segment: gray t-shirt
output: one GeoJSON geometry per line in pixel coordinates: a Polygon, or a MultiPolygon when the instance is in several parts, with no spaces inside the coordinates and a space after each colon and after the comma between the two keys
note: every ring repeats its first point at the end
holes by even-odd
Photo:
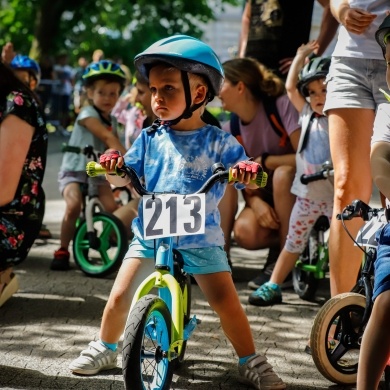
{"type": "Polygon", "coordinates": [[[300,178],[302,174],[312,174],[322,170],[322,164],[327,161],[331,161],[328,125],[328,118],[324,116],[315,116],[311,119],[314,113],[309,104],[305,104],[300,116],[300,123],[302,127],[298,149],[296,156],[296,161],[297,169],[291,192],[296,195],[306,199],[322,201],[333,201],[334,186],[333,183],[333,177],[323,180],[314,181],[305,185],[300,182],[300,178]],[[305,145],[302,144],[305,139],[305,145]]]}
{"type": "MultiPolygon", "coordinates": [[[[93,146],[95,152],[105,153],[103,152],[108,148],[101,140],[93,135],[86,127],[82,126],[79,122],[84,119],[91,117],[99,119],[104,126],[105,124],[107,131],[111,131],[117,136],[117,121],[115,117],[111,115],[111,126],[104,123],[101,119],[99,114],[93,106],[87,106],[82,108],[76,119],[73,131],[69,140],[68,145],[82,147],[89,145],[93,146]]],[[[83,154],[79,154],[70,152],[66,152],[63,157],[62,163],[60,171],[65,172],[75,172],[80,171],[85,172],[87,161],[87,157],[83,154]]]]}

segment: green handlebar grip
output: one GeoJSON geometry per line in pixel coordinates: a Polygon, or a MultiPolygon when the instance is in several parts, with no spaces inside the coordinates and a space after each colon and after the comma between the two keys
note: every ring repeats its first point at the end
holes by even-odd
{"type": "Polygon", "coordinates": [[[89,177],[95,177],[97,176],[106,174],[106,171],[101,165],[94,161],[90,161],[89,163],[88,161],[86,168],[86,172],[89,177]]]}
{"type": "MultiPolygon", "coordinates": [[[[268,175],[266,172],[262,171],[261,171],[257,173],[257,175],[256,179],[252,180],[250,180],[250,183],[255,184],[259,187],[261,188],[265,187],[267,183],[268,175]]],[[[236,180],[232,177],[231,170],[229,172],[229,177],[228,181],[231,182],[236,180]]]]}

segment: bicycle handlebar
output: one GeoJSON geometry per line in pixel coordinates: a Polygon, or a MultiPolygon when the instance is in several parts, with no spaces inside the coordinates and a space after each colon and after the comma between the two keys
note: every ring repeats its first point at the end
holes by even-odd
{"type": "MultiPolygon", "coordinates": [[[[214,173],[203,185],[196,193],[207,193],[216,182],[222,182],[226,180],[230,182],[235,180],[231,177],[231,172],[225,169],[222,164],[214,164],[214,173]]],[[[141,183],[136,171],[132,168],[125,165],[122,168],[116,168],[116,175],[123,177],[127,175],[130,179],[135,189],[141,196],[146,195],[154,195],[158,193],[147,191],[141,183]]],[[[106,174],[106,170],[99,164],[91,160],[87,165],[86,169],[88,176],[93,177],[100,175],[106,174]]],[[[268,175],[263,171],[257,173],[256,179],[250,182],[256,183],[259,187],[265,187],[268,175]]]]}
{"type": "Polygon", "coordinates": [[[368,221],[372,219],[372,217],[376,216],[381,209],[376,208],[372,208],[368,205],[362,201],[357,199],[343,209],[342,213],[336,215],[336,220],[350,220],[356,217],[361,217],[364,221],[368,221]]]}
{"type": "Polygon", "coordinates": [[[331,169],[324,169],[320,171],[312,174],[304,175],[306,174],[301,175],[300,179],[301,183],[306,185],[311,182],[313,182],[319,180],[326,180],[328,177],[333,176],[335,170],[331,169]]]}

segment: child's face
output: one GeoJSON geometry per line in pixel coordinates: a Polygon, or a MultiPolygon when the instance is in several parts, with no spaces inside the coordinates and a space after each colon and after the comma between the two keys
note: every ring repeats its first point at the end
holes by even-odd
{"type": "Polygon", "coordinates": [[[144,109],[146,115],[150,118],[154,116],[151,105],[151,93],[148,85],[138,82],[136,84],[137,93],[135,101],[141,104],[144,109]]]}
{"type": "Polygon", "coordinates": [[[18,70],[14,70],[15,75],[32,90],[36,90],[35,89],[37,85],[37,82],[34,77],[33,78],[27,70],[23,70],[19,69],[18,70]]]}
{"type": "Polygon", "coordinates": [[[321,79],[315,80],[311,82],[307,85],[308,95],[308,100],[313,111],[320,115],[323,115],[323,110],[325,102],[326,96],[326,86],[324,83],[325,79],[323,78],[321,79]]]}
{"type": "Polygon", "coordinates": [[[97,80],[90,89],[88,87],[88,96],[95,106],[104,113],[109,114],[115,105],[120,95],[121,88],[119,83],[115,82],[108,82],[104,80],[97,80]]]}
{"type": "Polygon", "coordinates": [[[150,70],[149,77],[149,87],[151,94],[151,105],[154,113],[159,119],[167,121],[177,118],[182,114],[186,106],[185,101],[184,87],[182,82],[180,70],[163,65],[157,65],[150,70]]]}

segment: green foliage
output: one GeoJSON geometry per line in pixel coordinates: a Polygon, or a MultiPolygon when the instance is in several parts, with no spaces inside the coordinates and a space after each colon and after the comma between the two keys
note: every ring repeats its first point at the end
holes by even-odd
{"type": "Polygon", "coordinates": [[[131,65],[134,56],[156,40],[177,33],[182,33],[202,37],[202,30],[199,22],[206,23],[214,18],[215,11],[222,9],[225,3],[237,5],[240,0],[94,0],[0,0],[0,45],[4,45],[8,41],[12,41],[19,52],[27,53],[36,58],[49,54],[54,55],[60,51],[66,51],[70,56],[73,63],[81,54],[89,58],[94,50],[99,48],[104,51],[107,58],[122,58],[125,64],[131,65]]]}

